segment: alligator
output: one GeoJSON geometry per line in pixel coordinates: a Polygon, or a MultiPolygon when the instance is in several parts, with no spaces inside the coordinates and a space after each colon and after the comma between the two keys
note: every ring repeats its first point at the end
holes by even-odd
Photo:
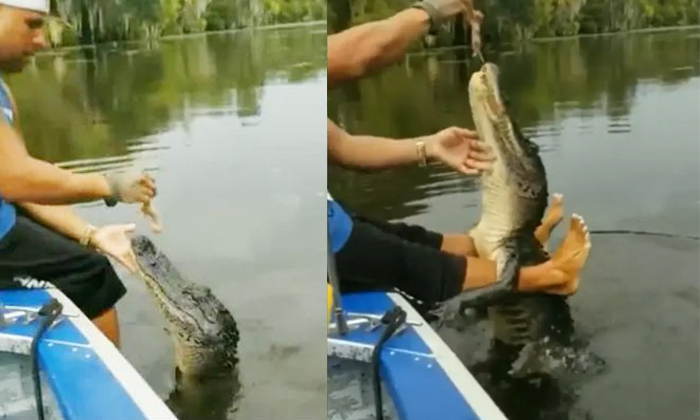
{"type": "Polygon", "coordinates": [[[230,414],[236,411],[236,404],[241,398],[241,385],[236,376],[205,377],[186,376],[175,367],[175,385],[168,396],[166,403],[178,419],[185,420],[193,419],[200,420],[218,420],[230,418],[230,414]]]}
{"type": "Polygon", "coordinates": [[[194,283],[186,279],[174,266],[167,256],[157,249],[150,239],[142,235],[136,235],[131,239],[132,247],[138,266],[138,274],[144,281],[166,321],[166,329],[174,340],[176,367],[185,377],[206,378],[229,376],[237,370],[238,361],[237,352],[239,333],[236,322],[229,310],[218,300],[208,287],[194,283]]]}
{"type": "Polygon", "coordinates": [[[130,240],[138,267],[137,274],[142,278],[165,319],[166,329],[173,339],[175,352],[175,385],[166,403],[180,419],[194,418],[204,420],[226,418],[239,396],[238,359],[237,353],[239,333],[236,321],[230,312],[211,291],[208,287],[191,282],[180,273],[165,254],[160,251],[150,239],[142,235],[136,235],[130,240]]]}
{"type": "MultiPolygon", "coordinates": [[[[495,340],[509,347],[523,348],[527,344],[546,339],[566,346],[574,330],[566,295],[573,293],[578,286],[578,274],[587,258],[590,247],[590,239],[584,219],[574,213],[564,245],[552,257],[545,248],[551,232],[562,216],[545,217],[549,196],[546,172],[536,144],[526,137],[508,113],[507,104],[503,99],[499,87],[499,68],[493,63],[487,62],[471,76],[469,83],[469,100],[476,128],[479,138],[491,147],[496,158],[493,167],[481,174],[482,198],[480,219],[468,233],[479,257],[495,261],[497,266],[497,286],[502,290],[487,303],[481,302],[486,307],[495,340]],[[549,261],[565,261],[561,267],[568,266],[571,281],[561,281],[545,293],[522,293],[518,292],[519,278],[518,274],[521,267],[537,265],[549,261]]],[[[460,306],[461,313],[471,302],[463,301],[460,306]]],[[[554,212],[561,203],[555,201],[554,212]]]]}

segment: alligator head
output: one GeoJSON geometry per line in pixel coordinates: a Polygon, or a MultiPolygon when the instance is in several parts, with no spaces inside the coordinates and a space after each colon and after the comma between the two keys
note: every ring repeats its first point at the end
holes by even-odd
{"type": "Polygon", "coordinates": [[[132,246],[140,269],[139,273],[149,289],[166,321],[166,327],[174,341],[177,367],[185,376],[204,377],[230,375],[237,367],[237,348],[239,337],[236,321],[226,307],[216,298],[208,287],[196,284],[184,278],[165,255],[145,236],[137,235],[132,238],[132,246]]]}
{"type": "Polygon", "coordinates": [[[509,116],[507,106],[499,87],[500,69],[495,63],[487,62],[477,71],[472,76],[469,83],[469,91],[470,103],[478,133],[483,133],[482,138],[502,154],[516,154],[520,156],[528,156],[539,153],[536,144],[529,141],[521,134],[514,122],[509,116]]]}

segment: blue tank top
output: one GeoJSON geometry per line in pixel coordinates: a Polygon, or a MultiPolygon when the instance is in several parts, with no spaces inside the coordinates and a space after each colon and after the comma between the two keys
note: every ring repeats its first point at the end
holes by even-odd
{"type": "MultiPolygon", "coordinates": [[[[2,197],[2,193],[0,190],[0,240],[12,229],[16,221],[16,211],[14,206],[6,201],[2,197]]],[[[11,125],[14,124],[15,117],[14,114],[11,100],[9,95],[5,88],[5,86],[0,78],[0,110],[2,113],[1,118],[11,125]]]]}
{"type": "Polygon", "coordinates": [[[339,252],[347,242],[353,228],[352,220],[342,207],[335,201],[331,195],[327,192],[328,216],[328,226],[332,251],[334,253],[339,252]]]}

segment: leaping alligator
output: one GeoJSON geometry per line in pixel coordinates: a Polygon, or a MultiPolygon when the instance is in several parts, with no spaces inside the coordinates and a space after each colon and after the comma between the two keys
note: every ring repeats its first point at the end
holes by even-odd
{"type": "MultiPolygon", "coordinates": [[[[469,99],[478,136],[491,147],[496,157],[492,169],[482,174],[482,199],[480,220],[469,232],[479,256],[496,262],[498,281],[502,293],[498,294],[498,300],[486,303],[495,339],[509,346],[520,347],[546,337],[565,344],[573,327],[566,296],[576,291],[580,271],[587,260],[590,247],[589,235],[583,217],[573,215],[568,233],[561,246],[551,258],[545,249],[545,245],[553,228],[559,223],[561,215],[544,218],[549,195],[546,172],[536,144],[525,137],[509,115],[501,95],[498,82],[499,70],[494,63],[486,63],[472,75],[469,84],[469,99]],[[520,280],[518,274],[520,267],[537,265],[551,260],[560,275],[551,279],[552,286],[547,293],[524,293],[516,291],[520,280]]],[[[555,203],[554,214],[558,208],[561,203],[555,203]]]]}
{"type": "Polygon", "coordinates": [[[176,369],[176,386],[167,402],[180,418],[216,419],[225,417],[239,390],[237,349],[239,340],[239,333],[236,321],[230,312],[208,287],[194,283],[186,279],[146,236],[139,235],[132,237],[132,246],[138,265],[138,274],[144,281],[165,320],[166,328],[174,342],[176,369]]]}

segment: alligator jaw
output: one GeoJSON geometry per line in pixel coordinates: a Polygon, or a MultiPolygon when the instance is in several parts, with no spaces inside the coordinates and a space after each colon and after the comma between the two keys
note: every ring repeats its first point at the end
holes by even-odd
{"type": "MultiPolygon", "coordinates": [[[[469,83],[469,93],[470,103],[477,131],[482,139],[494,150],[498,159],[503,161],[510,171],[517,171],[517,176],[524,176],[536,174],[540,171],[544,172],[544,168],[533,168],[532,160],[539,161],[538,148],[535,144],[526,139],[508,115],[508,111],[500,91],[498,80],[500,70],[494,63],[485,63],[480,70],[473,74],[469,83]]],[[[541,178],[530,183],[545,182],[541,178]]]]}

